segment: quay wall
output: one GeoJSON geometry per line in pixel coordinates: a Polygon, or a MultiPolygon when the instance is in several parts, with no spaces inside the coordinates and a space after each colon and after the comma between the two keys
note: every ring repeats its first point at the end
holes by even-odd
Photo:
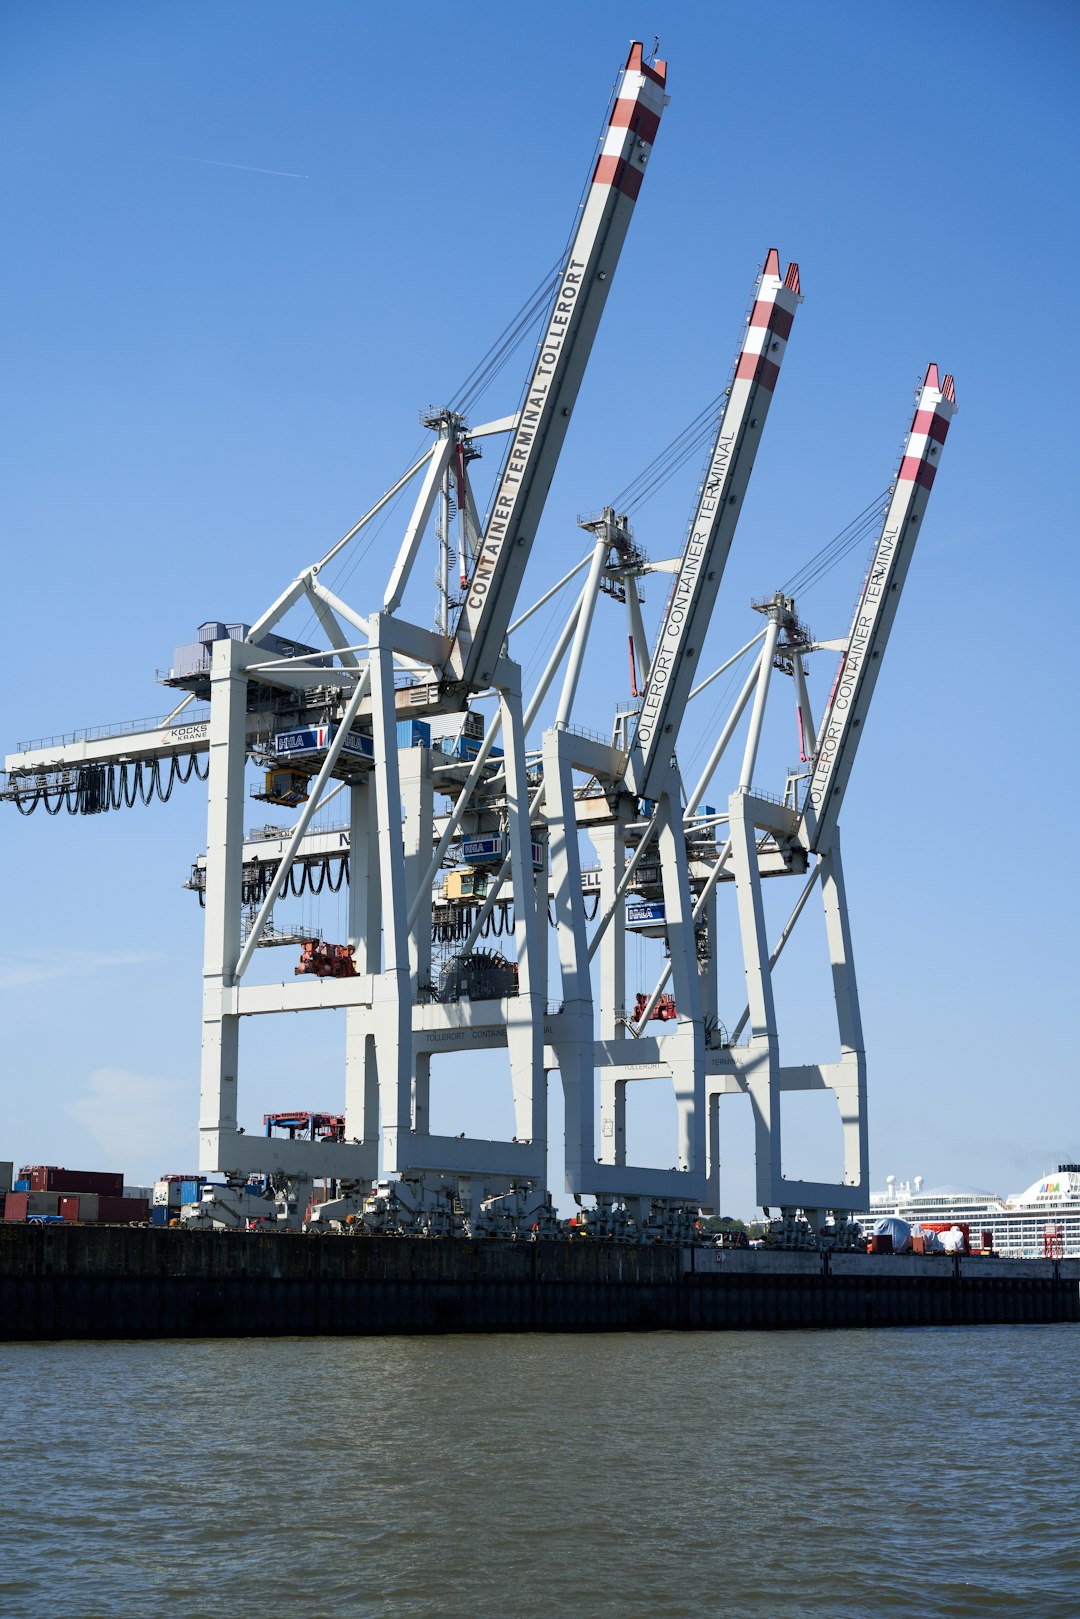
{"type": "Polygon", "coordinates": [[[580,1242],[525,1242],[194,1231],[160,1228],[0,1224],[0,1340],[327,1335],[430,1334],[468,1332],[694,1330],[1080,1322],[1080,1262],[701,1249],[580,1242]]]}

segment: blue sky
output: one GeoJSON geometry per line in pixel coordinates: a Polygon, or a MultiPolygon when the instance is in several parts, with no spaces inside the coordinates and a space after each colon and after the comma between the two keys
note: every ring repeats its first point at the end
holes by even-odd
{"type": "MultiPolygon", "coordinates": [[[[873,1184],[891,1171],[1014,1191],[1080,1148],[1073,1032],[1076,886],[1066,827],[1077,792],[1071,611],[1074,513],[1077,8],[1067,4],[588,5],[570,16],[480,3],[466,12],[337,4],[12,3],[2,10],[5,467],[0,498],[10,579],[2,744],[167,710],[155,673],[204,618],[250,619],[394,480],[423,439],[417,413],[448,398],[561,250],[627,38],[660,36],[672,93],[521,597],[529,601],[582,554],[576,516],[609,500],[723,386],[757,268],[770,245],[802,265],[801,306],[708,644],[718,662],[758,628],[747,600],[771,592],[886,486],[928,360],[956,373],[959,407],[841,821],[870,1065],[873,1184]]],[[[195,1163],[200,913],[181,885],[205,839],[203,803],[194,785],[163,806],[85,820],[3,817],[7,898],[0,970],[7,1092],[1,1157],[113,1166],[137,1180],[195,1163]]],[[[329,1019],[251,1037],[250,1122],[269,1107],[335,1103],[341,1034],[329,1019]]],[[[778,973],[787,1057],[830,1056],[830,1007],[814,935],[778,973]]],[[[656,557],[680,544],[699,469],[692,463],[635,517],[639,540],[656,557]]],[[[818,635],[845,633],[864,559],[852,556],[799,605],[818,635]]],[[[622,618],[598,627],[588,690],[604,731],[621,683],[622,618]]],[[[352,572],[346,593],[363,610],[387,574],[401,508],[352,572]]],[[[734,1119],[725,1205],[749,1212],[748,1120],[734,1119]]],[[[503,1117],[484,1084],[448,1081],[459,1128],[503,1117]]],[[[827,1143],[826,1120],[792,1110],[790,1172],[827,1143]]],[[[643,1156],[668,1128],[659,1096],[635,1100],[631,1128],[643,1156]]],[[[526,362],[520,354],[477,412],[494,417],[513,407],[526,362]]],[[[781,776],[794,742],[778,731],[765,746],[781,776]]],[[[810,685],[820,710],[833,666],[819,654],[810,685]]],[[[559,625],[541,616],[525,664],[559,625]]]]}

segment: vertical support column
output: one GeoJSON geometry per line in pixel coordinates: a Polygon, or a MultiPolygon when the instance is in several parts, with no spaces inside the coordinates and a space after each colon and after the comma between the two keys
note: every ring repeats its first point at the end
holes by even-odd
{"type": "MultiPolygon", "coordinates": [[[[381,935],[374,789],[370,778],[354,783],[349,790],[350,812],[349,895],[348,908],[349,942],[354,947],[357,970],[359,974],[378,974],[381,967],[381,935]]],[[[369,1179],[378,1177],[378,1078],[371,1010],[356,1006],[346,1008],[345,1104],[346,1135],[372,1147],[369,1179]]]]}
{"type": "Polygon", "coordinates": [[[751,1098],[755,1127],[757,1197],[762,1207],[781,1202],[781,1145],[779,1099],[779,1065],[775,1013],[754,828],[748,812],[745,794],[739,791],[731,795],[729,832],[732,848],[731,862],[735,880],[740,936],[748,997],[750,1036],[749,1047],[733,1053],[751,1098]]]}
{"type": "Polygon", "coordinates": [[[625,865],[625,834],[620,823],[594,827],[589,832],[600,862],[599,916],[604,917],[612,910],[612,919],[604,933],[600,946],[600,1038],[608,1040],[625,1038],[626,991],[625,986],[625,903],[616,904],[617,887],[625,865]]]}
{"type": "MultiPolygon", "coordinates": [[[[398,765],[404,812],[403,831],[403,864],[407,908],[411,908],[419,884],[426,874],[431,861],[433,845],[433,794],[430,750],[423,747],[408,747],[398,751],[398,765]]],[[[414,993],[430,981],[431,951],[430,906],[423,904],[409,933],[408,950],[414,993]]]]}
{"type": "Polygon", "coordinates": [[[779,618],[770,616],[762,652],[758,664],[758,675],[750,723],[740,775],[739,787],[743,790],[750,791],[756,761],[776,645],[780,627],[779,618]]]}
{"type": "Polygon", "coordinates": [[[555,723],[556,729],[565,730],[568,726],[577,689],[599,589],[600,577],[611,548],[610,530],[608,523],[600,523],[598,527],[588,575],[582,595],[582,605],[578,616],[555,723]]]}
{"type": "Polygon", "coordinates": [[[816,735],[813,718],[813,713],[808,691],[804,664],[801,654],[796,653],[793,658],[793,672],[795,682],[798,712],[801,718],[802,753],[807,761],[812,759],[816,751],[816,735]]]}
{"type": "Polygon", "coordinates": [[[559,1023],[558,1047],[565,1108],[566,1189],[574,1193],[583,1190],[583,1173],[595,1163],[595,1111],[593,1065],[593,1008],[585,923],[581,897],[581,871],[571,765],[563,744],[573,741],[568,733],[551,730],[543,738],[545,805],[550,834],[551,878],[563,1008],[559,1023]]]}
{"type": "Polygon", "coordinates": [[[637,664],[637,681],[640,696],[647,687],[650,670],[650,658],[638,590],[637,579],[633,576],[626,576],[624,582],[630,641],[633,647],[637,664]]]}
{"type": "Polygon", "coordinates": [[[720,1129],[720,1105],[721,1095],[717,1090],[708,1095],[707,1142],[707,1204],[716,1216],[721,1216],[720,1161],[721,1146],[720,1129]]]}
{"type": "Polygon", "coordinates": [[[373,979],[373,1019],[377,1055],[384,1173],[395,1174],[398,1166],[399,1136],[407,1136],[412,1123],[412,998],[397,740],[391,616],[380,612],[369,619],[369,661],[371,669],[378,853],[383,937],[383,969],[373,979]]]}
{"type": "Polygon", "coordinates": [[[627,1161],[626,1142],[626,1104],[627,1082],[611,1076],[608,1070],[602,1069],[600,1073],[600,1137],[598,1151],[598,1161],[603,1164],[625,1165],[627,1161]]]}
{"type": "Polygon", "coordinates": [[[707,895],[701,919],[704,923],[704,935],[707,942],[708,953],[706,958],[698,961],[700,990],[705,1021],[710,1026],[715,1027],[719,1020],[719,998],[717,953],[718,931],[718,887],[714,884],[707,895]]]}
{"type": "MultiPolygon", "coordinates": [[[[403,866],[407,910],[411,909],[419,885],[426,875],[432,856],[433,840],[433,795],[430,751],[423,747],[409,747],[398,750],[398,763],[404,811],[403,866]]],[[[411,994],[412,1001],[418,1001],[421,986],[431,985],[431,927],[429,906],[422,903],[409,933],[408,942],[411,994]]],[[[428,1134],[430,1127],[430,1053],[415,1053],[413,1057],[411,1128],[419,1134],[428,1134]]]]}
{"type": "Polygon", "coordinates": [[[868,1135],[865,1052],[840,851],[838,828],[833,834],[831,848],[822,860],[821,888],[841,1050],[841,1064],[829,1066],[829,1081],[837,1096],[843,1131],[845,1183],[868,1188],[868,1135]]]}
{"type": "Polygon", "coordinates": [[[703,1020],[692,902],[680,796],[669,786],[658,801],[658,847],[663,885],[668,946],[672,967],[672,986],[678,1015],[675,1032],[664,1041],[664,1059],[670,1066],[677,1111],[678,1149],[677,1169],[705,1171],[705,1093],[703,1020]]]}
{"type": "Polygon", "coordinates": [[[202,1173],[229,1169],[228,1140],[237,1131],[237,1091],[239,1018],[231,1008],[241,946],[242,876],[245,799],[247,677],[243,665],[244,647],[228,638],[213,644],[209,733],[207,849],[204,922],[203,1021],[201,1063],[199,1168],[202,1173]]]}
{"type": "MultiPolygon", "coordinates": [[[[536,882],[533,869],[529,800],[519,668],[507,660],[501,662],[499,695],[505,753],[507,832],[513,884],[515,945],[518,964],[518,995],[506,1001],[507,1042],[518,1140],[544,1144],[547,1138],[546,1078],[543,1065],[546,994],[546,941],[540,931],[536,882]]],[[[546,890],[546,871],[539,879],[546,890]]]]}
{"type": "MultiPolygon", "coordinates": [[[[625,866],[625,834],[619,822],[590,829],[590,835],[600,861],[599,916],[614,913],[600,944],[600,1039],[621,1040],[626,1038],[625,941],[625,903],[616,901],[617,887],[625,866]]],[[[601,1068],[599,1076],[600,1133],[598,1147],[598,1162],[619,1165],[626,1164],[626,1082],[614,1078],[609,1070],[601,1068]]],[[[633,587],[633,581],[628,581],[628,590],[633,587]]]]}

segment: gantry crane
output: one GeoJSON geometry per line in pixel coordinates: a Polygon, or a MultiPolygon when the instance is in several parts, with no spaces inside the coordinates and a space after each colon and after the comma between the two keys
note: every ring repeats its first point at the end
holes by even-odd
{"type": "Polygon", "coordinates": [[[698,668],[800,294],[798,267],[766,257],[680,556],[650,564],[624,513],[611,507],[585,520],[592,550],[522,613],[516,599],[666,101],[666,68],[633,46],[620,76],[569,250],[561,264],[519,411],[472,427],[460,405],[427,412],[430,447],[351,529],[293,580],[252,624],[206,624],[194,646],[180,649],[167,682],[183,695],[165,720],[119,733],[55,739],[8,756],[5,795],[22,808],[91,813],[169,791],[194,774],[208,782],[208,846],[189,879],[205,904],[200,1169],[227,1177],[196,1218],[235,1224],[246,1216],[248,1174],[278,1177],[284,1218],[306,1205],[305,1186],[316,1178],[336,1181],[341,1193],[323,1217],[356,1213],[379,1229],[547,1231],[554,1221],[547,1181],[547,1074],[559,1071],[566,1107],[566,1186],[593,1201],[589,1231],[624,1236],[648,1218],[654,1233],[683,1237],[697,1208],[717,1199],[720,1096],[748,1094],[755,1111],[759,1201],[785,1210],[852,1209],[865,1191],[865,1068],[837,834],[838,812],[955,399],[931,366],[831,700],[815,735],[803,662],[817,647],[783,592],[755,603],[767,622],[734,659],[756,648],[753,666],[696,784],[683,784],[675,754],[686,705],[712,682],[698,668]],[[238,1126],[239,1028],[244,1017],[334,1009],[346,1014],[344,1124],[330,1134],[246,1135],[238,1126]],[[841,1040],[841,1062],[792,1069],[781,1065],[770,974],[815,885],[822,889],[841,1040]],[[514,1107],[512,1141],[433,1134],[430,1111],[432,1058],[505,1049],[514,1107]],[[832,1088],[845,1121],[844,1183],[784,1181],[777,1105],[784,1089],[832,1088]],[[619,714],[609,744],[577,725],[589,640],[603,595],[627,602],[634,707],[619,714]],[[306,939],[297,972],[283,983],[256,983],[247,975],[257,947],[293,937],[272,920],[283,894],[341,892],[347,880],[347,940],[306,939]],[[328,565],[408,486],[414,501],[382,599],[355,608],[326,582],[328,565]],[[773,670],[793,676],[811,762],[778,801],[754,785],[773,670]],[[678,1161],[669,1171],[630,1165],[626,1148],[626,1086],[659,1075],[673,1085],[678,1161]],[[518,630],[580,571],[586,576],[534,689],[524,693],[513,651],[518,630]],[[627,899],[646,897],[669,957],[658,984],[629,1011],[626,984],[627,899]],[[725,1032],[717,967],[718,890],[733,888],[748,991],[747,1011],[725,1032]],[[435,631],[404,616],[415,565],[433,520],[439,543],[435,631]],[[245,832],[245,768],[252,759],[268,770],[264,799],[298,809],[293,825],[245,832]],[[787,926],[770,954],[763,929],[762,879],[807,876],[787,926]],[[484,439],[509,435],[489,517],[480,522],[467,471],[484,439]],[[724,812],[702,803],[748,709],[742,761],[724,812]],[[636,590],[656,571],[673,577],[650,656],[636,590]],[[293,640],[283,622],[298,605],[313,610],[324,645],[293,640]],[[554,723],[525,749],[561,673],[554,723]],[[337,827],[313,822],[337,794],[345,811],[337,827]],[[452,589],[451,521],[456,507],[458,591],[452,589]],[[549,994],[548,926],[558,955],[554,994],[549,994]],[[599,865],[583,869],[581,839],[592,839],[599,865]],[[508,954],[483,949],[494,926],[508,954]]]}
{"type": "MultiPolygon", "coordinates": [[[[791,797],[781,807],[753,791],[749,743],[738,787],[729,799],[729,838],[722,853],[734,881],[748,997],[746,1009],[734,1025],[720,1071],[710,1078],[710,1162],[713,1199],[717,1198],[720,1149],[718,1106],[722,1094],[749,1093],[754,1111],[759,1201],[786,1211],[863,1208],[869,1192],[866,1109],[866,1060],[837,824],[843,798],[951,418],[956,409],[953,377],[940,381],[933,364],[926,373],[882,525],[822,723],[806,737],[812,755],[801,812],[791,797]],[[838,1062],[784,1066],[780,1057],[772,973],[815,887],[820,887],[840,1047],[838,1062]],[[796,1180],[783,1174],[779,1100],[783,1090],[825,1090],[835,1095],[842,1123],[844,1175],[841,1184],[796,1180]],[[761,834],[790,851],[797,845],[812,863],[807,880],[776,944],[770,947],[761,900],[761,834]],[[746,1029],[749,1041],[737,1044],[746,1029]]],[[[810,714],[802,660],[815,646],[799,628],[792,603],[780,596],[765,604],[770,627],[753,675],[755,707],[750,736],[758,734],[782,623],[788,626],[787,667],[795,679],[800,715],[810,714]]]]}
{"type": "MultiPolygon", "coordinates": [[[[243,641],[218,644],[212,685],[209,841],[205,867],[206,925],[202,1148],[205,1168],[215,1166],[238,1179],[266,1149],[238,1135],[234,1099],[239,1018],[259,1010],[294,1009],[302,1003],[347,1008],[346,1112],[356,1145],[348,1170],[339,1154],[334,1178],[359,1185],[373,1178],[379,1148],[383,1173],[401,1177],[423,1197],[441,1198],[448,1178],[476,1180],[475,1194],[505,1191],[513,1180],[544,1191],[546,1184],[546,1103],[542,1062],[546,964],[532,890],[534,855],[528,810],[520,679],[501,649],[528,554],[663,109],[664,64],[647,65],[635,45],[623,72],[601,153],[565,263],[520,415],[492,426],[510,428],[511,440],[490,520],[477,542],[475,562],[455,636],[449,641],[403,619],[401,605],[440,488],[450,468],[463,462],[464,425],[450,411],[443,414],[380,610],[361,618],[320,582],[325,557],[284,592],[243,641]],[[312,602],[343,665],[356,671],[342,693],[317,773],[275,874],[277,884],[286,879],[332,776],[348,782],[350,802],[350,936],[357,976],[275,987],[271,995],[241,983],[274,905],[276,888],[268,893],[242,944],[238,926],[238,879],[243,853],[240,718],[252,680],[296,679],[296,662],[271,672],[253,648],[303,595],[312,602]],[[398,748],[398,717],[461,711],[471,691],[489,686],[497,693],[503,744],[501,808],[487,812],[505,835],[507,861],[515,881],[516,998],[502,1027],[473,1030],[475,1019],[422,1002],[430,980],[430,855],[435,815],[435,782],[428,750],[398,748]],[[490,1045],[508,1046],[515,1103],[516,1140],[481,1143],[431,1135],[428,1096],[432,1052],[490,1045]],[[400,658],[430,675],[403,689],[396,675],[400,658]],[[366,660],[360,671],[349,633],[366,635],[366,660]]],[[[486,772],[495,732],[481,744],[456,811],[443,828],[443,841],[454,836],[472,792],[486,772]]],[[[307,1143],[275,1143],[278,1153],[304,1160],[314,1157],[307,1143]]]]}
{"type": "MultiPolygon", "coordinates": [[[[648,665],[644,691],[627,753],[606,760],[569,725],[590,620],[580,617],[554,731],[544,741],[545,817],[551,832],[552,881],[563,993],[559,1066],[566,1098],[569,1186],[574,1192],[684,1205],[705,1201],[705,1017],[701,996],[697,938],[681,789],[673,758],[679,729],[728,556],[801,293],[796,263],[782,277],[777,250],[771,249],[755,285],[754,296],[706,467],[648,665]],[[651,1073],[640,1046],[619,1059],[627,1033],[642,1034],[626,1017],[624,898],[649,849],[655,849],[678,1010],[664,1042],[664,1058],[651,1073]],[[678,1122],[677,1163],[668,1171],[631,1167],[625,1157],[625,1104],[627,1079],[653,1077],[667,1072],[675,1088],[678,1122]],[[589,832],[600,858],[602,915],[590,942],[587,934],[577,833],[581,813],[573,788],[573,770],[587,770],[610,789],[608,803],[590,806],[589,832]],[[606,1059],[601,1066],[599,1159],[593,1117],[594,1011],[589,961],[600,948],[600,1026],[606,1059]],[[639,805],[645,809],[645,826],[638,828],[639,805]]],[[[619,552],[636,557],[628,528],[611,510],[589,525],[596,534],[591,579],[605,566],[619,572],[619,552]]]]}

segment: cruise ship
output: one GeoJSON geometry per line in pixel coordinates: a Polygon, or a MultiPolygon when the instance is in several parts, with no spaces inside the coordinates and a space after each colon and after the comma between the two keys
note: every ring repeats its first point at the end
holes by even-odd
{"type": "Polygon", "coordinates": [[[853,1216],[869,1231],[880,1217],[896,1216],[913,1225],[953,1223],[969,1225],[974,1245],[982,1231],[991,1232],[994,1251],[1007,1258],[1080,1257],[1080,1163],[1066,1163],[1022,1192],[1004,1197],[971,1188],[951,1185],[924,1190],[922,1176],[898,1183],[889,1175],[884,1193],[871,1193],[869,1212],[853,1216]]]}

